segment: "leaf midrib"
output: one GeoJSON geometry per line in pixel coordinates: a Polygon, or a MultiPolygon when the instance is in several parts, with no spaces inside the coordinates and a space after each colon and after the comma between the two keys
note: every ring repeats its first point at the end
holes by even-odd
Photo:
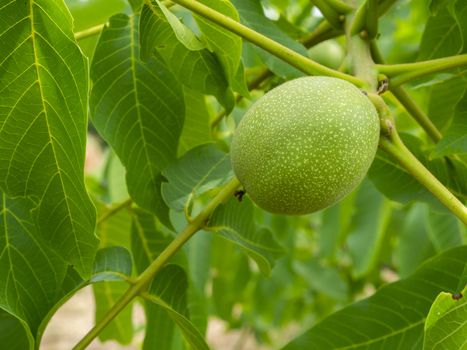
{"type": "Polygon", "coordinates": [[[138,123],[141,135],[142,140],[144,145],[144,152],[147,164],[150,164],[149,169],[150,174],[151,182],[153,182],[155,178],[154,170],[152,164],[151,159],[148,153],[148,142],[147,142],[143,126],[141,113],[141,109],[138,96],[138,92],[136,72],[136,47],[134,38],[135,34],[134,23],[134,16],[129,17],[130,29],[130,36],[131,72],[134,89],[133,88],[135,102],[135,106],[137,113],[138,123]]]}
{"type": "Polygon", "coordinates": [[[367,346],[369,345],[388,338],[393,336],[404,332],[416,327],[425,322],[426,318],[422,318],[421,320],[410,325],[393,332],[390,333],[367,341],[342,347],[336,348],[336,350],[343,350],[354,349],[363,346],[367,346]]]}
{"type": "MultiPolygon", "coordinates": [[[[47,133],[51,147],[55,164],[60,182],[62,193],[66,193],[64,184],[63,179],[62,170],[59,166],[55,148],[54,142],[51,135],[50,125],[47,110],[45,104],[44,92],[43,92],[40,74],[39,71],[39,60],[37,51],[35,34],[36,32],[34,24],[34,0],[30,0],[29,6],[30,14],[29,16],[31,25],[31,39],[34,56],[34,65],[36,73],[38,86],[41,99],[42,109],[41,113],[43,111],[47,128],[47,133]]],[[[71,212],[69,202],[69,197],[65,195],[64,198],[68,215],[68,219],[72,227],[72,233],[74,238],[73,242],[77,250],[82,269],[85,269],[85,265],[82,256],[81,250],[77,240],[75,223],[72,219],[70,214],[71,212]]]]}

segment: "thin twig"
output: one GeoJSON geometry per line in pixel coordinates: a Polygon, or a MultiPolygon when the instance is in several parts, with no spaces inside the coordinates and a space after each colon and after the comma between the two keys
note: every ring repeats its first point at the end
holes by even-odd
{"type": "Polygon", "coordinates": [[[121,311],[136,297],[145,290],[155,276],[172,256],[199,230],[204,226],[206,221],[218,205],[229,198],[240,184],[237,178],[235,178],[227,184],[220,191],[203,209],[198,216],[196,216],[174,240],[169,244],[134,282],[134,283],[120,298],[111,308],[79,342],[73,349],[76,350],[84,350],[121,311]]]}

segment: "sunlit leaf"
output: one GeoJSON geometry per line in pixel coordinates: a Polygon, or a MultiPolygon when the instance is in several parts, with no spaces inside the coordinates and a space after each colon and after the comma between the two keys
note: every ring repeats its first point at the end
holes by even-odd
{"type": "MultiPolygon", "coordinates": [[[[223,67],[225,75],[231,86],[236,86],[240,87],[237,91],[244,95],[248,95],[248,90],[245,85],[245,81],[243,75],[237,76],[241,63],[242,49],[242,39],[237,35],[227,30],[200,16],[194,16],[201,31],[205,34],[204,38],[209,49],[216,54],[223,67]]],[[[201,0],[202,3],[215,10],[239,22],[239,16],[234,6],[227,0],[201,0]]]]}
{"type": "Polygon", "coordinates": [[[28,325],[31,333],[35,336],[42,320],[57,300],[57,294],[67,271],[67,267],[56,253],[51,250],[46,243],[38,238],[37,231],[30,214],[30,210],[34,207],[34,202],[21,198],[10,199],[3,193],[0,205],[0,307],[22,320],[28,325]]]}
{"type": "Polygon", "coordinates": [[[113,148],[126,168],[128,189],[136,203],[162,217],[167,213],[160,194],[160,171],[176,157],[179,138],[182,130],[184,118],[184,104],[181,86],[161,61],[155,58],[142,62],[139,57],[138,26],[138,17],[129,17],[125,15],[116,15],[111,18],[102,33],[95,53],[91,69],[93,84],[90,104],[93,123],[99,132],[113,148]]]}
{"type": "Polygon", "coordinates": [[[186,87],[183,88],[184,93],[186,110],[185,121],[179,143],[178,156],[182,155],[187,151],[199,145],[210,142],[211,140],[210,116],[207,107],[204,95],[186,87]]]}
{"type": "Polygon", "coordinates": [[[21,350],[32,349],[32,345],[28,338],[28,334],[19,320],[13,316],[1,309],[0,310],[0,344],[7,349],[12,350],[21,350]]]}
{"type": "Polygon", "coordinates": [[[183,210],[185,204],[189,196],[195,196],[201,194],[206,191],[227,182],[232,175],[229,155],[219,150],[212,144],[206,144],[197,147],[189,151],[181,158],[166,168],[162,173],[168,182],[162,184],[162,194],[167,204],[172,208],[179,211],[183,210]]]}
{"type": "MultiPolygon", "coordinates": [[[[129,13],[131,10],[127,0],[113,0],[109,2],[109,0],[94,0],[90,1],[74,0],[66,0],[66,3],[73,17],[74,33],[78,33],[82,31],[106,22],[111,16],[120,13],[129,13]]],[[[85,38],[81,38],[77,41],[80,47],[88,58],[92,58],[96,44],[98,39],[98,35],[93,35],[85,38]]]]}
{"type": "Polygon", "coordinates": [[[441,292],[432,305],[426,320],[425,327],[424,350],[429,350],[460,349],[464,349],[466,345],[467,323],[467,287],[460,293],[454,294],[441,292]]]}
{"type": "Polygon", "coordinates": [[[143,60],[149,59],[155,51],[163,58],[167,65],[180,82],[192,89],[197,90],[205,94],[213,95],[229,110],[233,107],[234,101],[232,92],[228,89],[228,83],[223,72],[222,67],[213,53],[206,49],[193,51],[188,49],[183,43],[181,43],[175,34],[173,28],[168,22],[164,14],[156,3],[152,1],[152,6],[144,5],[141,12],[140,27],[141,56],[143,60]]]}
{"type": "MultiPolygon", "coordinates": [[[[26,332],[31,338],[31,347],[35,346],[33,341],[39,341],[52,311],[64,302],[71,293],[93,281],[99,281],[121,279],[128,277],[131,272],[131,258],[126,250],[122,248],[109,248],[98,252],[95,266],[90,280],[83,280],[73,268],[67,267],[56,253],[49,248],[37,235],[36,228],[31,217],[30,210],[34,206],[33,202],[24,198],[16,198],[12,199],[3,194],[0,209],[0,307],[23,322],[26,332]]],[[[4,334],[6,344],[10,340],[4,334]]],[[[12,330],[11,337],[17,331],[12,330]]]]}
{"type": "MultiPolygon", "coordinates": [[[[307,56],[307,50],[300,44],[288,36],[277,27],[276,24],[264,16],[260,2],[247,0],[232,0],[232,2],[236,8],[240,16],[241,22],[251,28],[284,45],[305,56],[307,56]]],[[[270,69],[276,74],[282,77],[289,78],[295,78],[304,75],[300,71],[262,49],[254,46],[254,49],[268,67],[270,69]]]]}
{"type": "Polygon", "coordinates": [[[28,196],[35,201],[34,220],[39,229],[37,233],[67,262],[74,265],[82,276],[90,276],[98,241],[94,233],[96,213],[85,188],[83,174],[85,151],[88,104],[88,63],[74,40],[71,16],[62,0],[3,1],[0,10],[0,188],[10,196],[28,196]]]}
{"type": "Polygon", "coordinates": [[[371,297],[355,303],[331,315],[285,346],[283,350],[324,349],[391,349],[398,350],[406,349],[421,350],[423,345],[424,329],[425,320],[432,303],[441,291],[458,292],[457,287],[463,271],[466,266],[467,247],[463,246],[448,251],[431,259],[424,264],[411,276],[403,280],[384,286],[371,297]]]}
{"type": "Polygon", "coordinates": [[[252,203],[248,198],[244,198],[240,203],[236,198],[232,198],[226,203],[219,206],[214,212],[209,222],[209,227],[217,232],[226,239],[236,244],[250,257],[255,261],[263,274],[269,275],[276,259],[284,253],[283,249],[275,239],[270,230],[264,227],[257,228],[254,221],[254,208],[252,203]]]}

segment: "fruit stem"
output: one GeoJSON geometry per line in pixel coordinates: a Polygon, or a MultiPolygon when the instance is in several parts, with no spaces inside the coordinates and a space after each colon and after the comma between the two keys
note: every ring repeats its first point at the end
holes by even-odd
{"type": "Polygon", "coordinates": [[[390,85],[395,87],[414,79],[439,72],[450,69],[467,65],[467,54],[463,54],[461,55],[453,56],[430,60],[412,63],[387,65],[380,64],[375,66],[379,72],[384,74],[391,78],[390,85]]]}
{"type": "Polygon", "coordinates": [[[221,189],[218,193],[203,209],[185,228],[157,257],[137,278],[134,283],[121,297],[103,317],[77,344],[73,349],[76,350],[82,350],[86,348],[119,313],[137,296],[146,289],[154,277],[171,257],[198,231],[203,227],[217,206],[229,198],[240,185],[238,179],[234,178],[221,189]]]}
{"type": "Polygon", "coordinates": [[[380,136],[379,147],[390,155],[395,159],[419,182],[425,187],[448,209],[460,219],[463,223],[467,225],[467,208],[419,161],[410,151],[401,140],[395,128],[393,126],[387,134],[388,129],[380,136]]]}
{"type": "Polygon", "coordinates": [[[324,75],[339,78],[350,82],[358,86],[362,86],[364,82],[358,78],[332,69],[322,65],[308,58],[249,28],[229,17],[224,15],[201,3],[193,0],[175,0],[174,2],[209,20],[218,25],[238,35],[274,55],[307,74],[312,75],[324,75]]]}

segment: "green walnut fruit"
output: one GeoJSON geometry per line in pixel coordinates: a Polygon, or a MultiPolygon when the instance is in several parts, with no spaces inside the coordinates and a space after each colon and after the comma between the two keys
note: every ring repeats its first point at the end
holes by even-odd
{"type": "Polygon", "coordinates": [[[345,57],[344,51],[340,45],[335,41],[331,40],[327,40],[313,47],[308,50],[309,57],[319,63],[334,69],[338,69],[342,63],[345,57]]]}
{"type": "Polygon", "coordinates": [[[374,158],[377,148],[380,130],[379,121],[376,109],[367,97],[355,86],[343,80],[327,77],[305,77],[289,81],[271,90],[251,106],[238,126],[232,142],[231,153],[233,170],[251,199],[260,207],[273,213],[293,215],[307,214],[324,208],[334,203],[352,191],[363,179],[374,158]]]}

